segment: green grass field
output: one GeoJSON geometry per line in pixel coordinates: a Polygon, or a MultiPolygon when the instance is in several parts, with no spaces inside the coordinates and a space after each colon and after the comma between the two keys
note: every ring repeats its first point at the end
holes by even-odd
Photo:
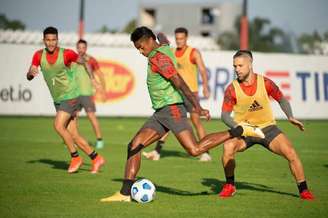
{"type": "MultiPolygon", "coordinates": [[[[89,174],[90,160],[83,154],[85,163],[78,173],[70,175],[66,172],[68,166],[69,156],[62,141],[55,133],[52,127],[52,118],[22,117],[0,117],[0,144],[1,148],[0,157],[1,162],[0,169],[0,216],[5,218],[14,217],[155,217],[299,217],[328,217],[328,121],[305,121],[307,131],[303,134],[286,122],[279,122],[280,127],[285,131],[293,142],[303,162],[309,185],[317,199],[312,202],[306,202],[299,199],[297,189],[290,172],[286,161],[280,157],[272,154],[262,147],[257,145],[243,153],[237,155],[237,167],[236,171],[237,193],[233,198],[222,200],[216,196],[224,181],[224,175],[220,160],[222,146],[211,151],[213,161],[209,163],[201,163],[195,158],[189,157],[176,141],[174,137],[170,136],[160,161],[154,162],[143,159],[139,177],[145,177],[154,182],[157,188],[156,200],[149,204],[125,203],[100,204],[99,199],[111,194],[120,189],[126,157],[126,150],[127,144],[146,119],[140,118],[101,118],[100,120],[106,143],[106,147],[99,151],[107,160],[107,164],[99,174],[93,175],[89,174]]],[[[95,139],[91,127],[86,119],[82,117],[80,121],[81,131],[91,142],[95,139]]],[[[213,120],[205,124],[208,132],[225,129],[223,125],[219,120],[213,120]]]]}

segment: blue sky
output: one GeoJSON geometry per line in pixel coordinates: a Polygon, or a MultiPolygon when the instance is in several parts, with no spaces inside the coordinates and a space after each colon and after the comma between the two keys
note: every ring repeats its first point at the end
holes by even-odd
{"type": "MultiPolygon", "coordinates": [[[[273,25],[280,27],[288,31],[293,32],[298,35],[305,32],[309,33],[317,30],[322,33],[328,30],[328,0],[248,0],[249,8],[248,12],[250,19],[258,16],[270,19],[273,25]]],[[[11,19],[18,19],[24,22],[29,30],[42,30],[45,26],[52,25],[57,26],[62,31],[76,31],[78,23],[79,11],[78,13],[79,0],[0,0],[0,13],[3,13],[11,19]]],[[[94,31],[99,30],[101,26],[105,25],[112,29],[122,29],[126,23],[137,16],[139,0],[86,0],[86,6],[85,16],[86,20],[86,31],[94,31]]],[[[229,0],[141,0],[143,2],[175,2],[184,3],[201,2],[205,1],[210,2],[221,2],[229,0]]],[[[230,0],[232,2],[242,2],[242,0],[230,0]]]]}

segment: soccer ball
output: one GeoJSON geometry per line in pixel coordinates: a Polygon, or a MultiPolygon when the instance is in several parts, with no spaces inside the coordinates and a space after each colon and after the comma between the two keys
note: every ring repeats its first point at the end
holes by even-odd
{"type": "Polygon", "coordinates": [[[151,202],[154,198],[156,189],[154,185],[150,180],[146,179],[142,179],[137,181],[132,185],[131,190],[131,195],[134,200],[140,203],[146,203],[151,202]]]}

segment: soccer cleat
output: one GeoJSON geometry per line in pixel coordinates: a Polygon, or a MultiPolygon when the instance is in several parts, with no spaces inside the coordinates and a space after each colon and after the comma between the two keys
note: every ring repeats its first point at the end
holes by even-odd
{"type": "Polygon", "coordinates": [[[111,196],[106,198],[103,198],[99,201],[104,202],[131,202],[131,197],[128,195],[129,196],[123,195],[119,192],[117,192],[111,196]]]}
{"type": "Polygon", "coordinates": [[[249,136],[254,137],[265,138],[265,136],[261,129],[255,126],[251,125],[247,123],[242,122],[242,123],[237,124],[240,125],[243,129],[242,137],[243,136],[249,136]]]}
{"type": "Polygon", "coordinates": [[[236,192],[236,187],[234,185],[230,184],[225,184],[222,189],[220,193],[219,192],[219,197],[224,198],[232,197],[236,192]]]}
{"type": "Polygon", "coordinates": [[[151,160],[156,161],[160,160],[160,155],[155,149],[154,151],[148,152],[144,152],[141,154],[147,158],[147,159],[151,160]]]}
{"type": "Polygon", "coordinates": [[[313,194],[308,190],[304,190],[304,191],[300,193],[300,198],[304,200],[314,200],[315,199],[313,194]]]}
{"type": "Polygon", "coordinates": [[[94,174],[98,172],[101,166],[105,164],[105,159],[101,156],[98,154],[96,158],[93,160],[92,161],[92,166],[91,173],[94,174]]]}
{"type": "Polygon", "coordinates": [[[68,169],[68,173],[72,173],[77,172],[80,167],[81,166],[83,162],[82,158],[78,156],[79,157],[74,157],[72,158],[68,169]]]}
{"type": "Polygon", "coordinates": [[[97,140],[95,146],[96,149],[102,149],[104,146],[104,141],[102,140],[97,140]]]}
{"type": "Polygon", "coordinates": [[[207,153],[204,153],[199,156],[199,161],[202,162],[208,162],[212,160],[211,156],[207,153]]]}

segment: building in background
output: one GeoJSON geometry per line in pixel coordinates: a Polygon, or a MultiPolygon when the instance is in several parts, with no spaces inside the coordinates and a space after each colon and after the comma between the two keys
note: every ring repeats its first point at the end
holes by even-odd
{"type": "Polygon", "coordinates": [[[191,35],[202,36],[208,37],[208,36],[216,38],[221,32],[230,31],[234,32],[236,28],[234,27],[236,18],[240,16],[242,12],[242,5],[240,4],[228,2],[222,3],[190,3],[186,4],[178,3],[144,3],[140,2],[139,8],[138,25],[148,26],[156,31],[161,31],[165,33],[172,34],[175,28],[179,26],[187,27],[191,35]]]}

